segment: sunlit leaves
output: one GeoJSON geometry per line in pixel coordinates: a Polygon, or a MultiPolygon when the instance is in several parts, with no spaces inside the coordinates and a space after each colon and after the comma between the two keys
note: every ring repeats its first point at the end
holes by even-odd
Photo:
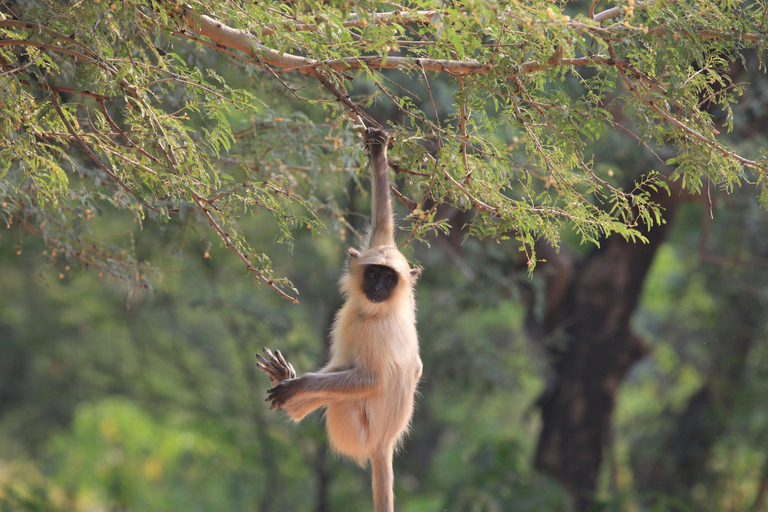
{"type": "Polygon", "coordinates": [[[190,218],[207,225],[244,261],[256,261],[267,285],[276,282],[267,257],[250,247],[237,225],[239,215],[267,213],[278,228],[278,240],[290,246],[296,228],[322,232],[325,219],[343,219],[334,190],[366,160],[355,134],[360,119],[389,125],[397,134],[391,155],[399,170],[404,203],[411,204],[407,242],[448,229],[435,215],[433,205],[446,203],[475,212],[465,229],[474,237],[520,240],[534,267],[533,243],[542,237],[557,245],[563,230],[572,229],[587,243],[614,234],[638,240],[646,228],[664,221],[653,197],[665,189],[659,170],[670,164],[684,184],[698,192],[706,180],[729,191],[746,179],[763,183],[764,161],[737,156],[720,141],[718,123],[727,131],[735,127],[731,106],[740,98],[741,86],[732,75],[734,61],[744,65],[743,51],[758,42],[763,10],[733,2],[627,3],[593,13],[542,1],[503,4],[479,1],[464,5],[414,1],[404,5],[358,2],[229,3],[202,1],[187,4],[131,2],[84,2],[22,11],[28,23],[0,23],[1,45],[0,102],[14,106],[0,121],[0,155],[20,181],[8,190],[5,200],[18,205],[22,189],[42,208],[56,207],[62,196],[83,194],[107,198],[109,206],[128,210],[139,223],[149,216],[171,226],[190,208],[190,218]],[[199,35],[195,25],[204,15],[233,30],[246,30],[248,40],[307,64],[290,70],[266,63],[267,52],[236,50],[227,40],[199,35]],[[620,170],[605,169],[603,151],[649,154],[646,176],[628,181],[620,170]],[[612,148],[606,139],[618,129],[636,141],[636,148],[612,148]],[[428,73],[419,59],[444,59],[428,73]],[[472,72],[454,70],[451,63],[474,65],[472,72]],[[403,73],[395,74],[378,69],[395,65],[403,73]],[[388,119],[370,117],[389,108],[388,119]],[[382,57],[363,66],[359,58],[382,57]],[[349,96],[353,90],[369,91],[362,97],[349,96]]]}

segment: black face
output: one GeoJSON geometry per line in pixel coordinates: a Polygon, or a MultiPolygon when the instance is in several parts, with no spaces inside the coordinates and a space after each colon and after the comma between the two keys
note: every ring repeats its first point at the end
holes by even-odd
{"type": "Polygon", "coordinates": [[[398,273],[389,267],[380,265],[367,265],[363,272],[363,290],[368,300],[374,303],[379,303],[384,302],[390,298],[398,283],[398,273]]]}

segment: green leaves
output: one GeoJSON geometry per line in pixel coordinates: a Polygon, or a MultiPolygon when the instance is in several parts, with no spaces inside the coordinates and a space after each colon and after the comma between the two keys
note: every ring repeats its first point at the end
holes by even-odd
{"type": "Polygon", "coordinates": [[[128,1],[120,3],[89,2],[20,11],[23,21],[4,11],[0,26],[0,101],[3,107],[0,152],[6,170],[21,180],[8,187],[4,201],[19,204],[21,191],[35,197],[36,208],[55,207],[64,195],[85,195],[102,208],[128,209],[140,223],[148,216],[174,227],[183,209],[199,209],[191,218],[214,230],[224,244],[271,286],[276,282],[267,257],[250,247],[237,227],[239,215],[268,213],[290,251],[295,228],[323,232],[323,222],[343,218],[337,191],[350,172],[366,164],[354,133],[364,124],[389,124],[397,133],[392,155],[399,170],[401,199],[410,209],[407,243],[449,228],[435,217],[433,205],[445,203],[474,211],[465,229],[472,236],[519,240],[534,263],[533,244],[542,237],[557,245],[563,229],[572,229],[587,243],[614,234],[641,241],[643,230],[664,221],[655,197],[665,189],[661,165],[675,166],[674,176],[697,192],[705,179],[728,191],[746,180],[761,181],[768,168],[763,161],[734,153],[718,135],[735,127],[732,109],[742,90],[731,64],[746,65],[745,50],[761,42],[762,9],[721,2],[628,3],[596,13],[556,7],[545,1],[519,3],[473,2],[471,9],[414,1],[406,7],[369,2],[348,3],[235,4],[201,1],[188,8],[128,1]],[[630,152],[651,162],[643,177],[627,177],[611,163],[630,152]],[[636,148],[612,144],[617,130],[636,140],[636,148]]]}

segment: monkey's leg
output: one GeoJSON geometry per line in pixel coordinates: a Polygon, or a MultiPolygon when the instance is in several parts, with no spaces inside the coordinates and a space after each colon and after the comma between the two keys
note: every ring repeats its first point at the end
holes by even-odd
{"type": "Polygon", "coordinates": [[[298,398],[291,401],[284,406],[286,412],[291,419],[292,420],[298,423],[307,415],[319,408],[328,404],[328,401],[320,398],[298,398]]]}
{"type": "Polygon", "coordinates": [[[393,486],[394,482],[393,465],[392,459],[394,451],[391,446],[374,453],[371,457],[373,497],[374,497],[375,512],[394,512],[394,497],[393,486]]]}

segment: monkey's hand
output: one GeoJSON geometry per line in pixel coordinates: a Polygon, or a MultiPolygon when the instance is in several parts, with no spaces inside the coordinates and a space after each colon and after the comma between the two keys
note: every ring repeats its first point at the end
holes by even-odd
{"type": "Polygon", "coordinates": [[[379,128],[370,127],[365,130],[365,145],[372,151],[381,151],[381,148],[387,146],[389,139],[388,134],[383,130],[379,128]]]}
{"type": "Polygon", "coordinates": [[[274,355],[268,348],[263,348],[263,352],[267,356],[266,358],[260,354],[256,354],[257,360],[257,367],[267,374],[271,381],[273,386],[277,386],[282,381],[296,378],[296,372],[291,364],[287,362],[280,351],[276,350],[274,355]]]}
{"type": "Polygon", "coordinates": [[[279,412],[286,404],[289,401],[299,393],[302,383],[301,379],[293,378],[292,379],[284,380],[266,392],[269,394],[265,401],[271,401],[272,403],[270,409],[276,408],[279,412]]]}

